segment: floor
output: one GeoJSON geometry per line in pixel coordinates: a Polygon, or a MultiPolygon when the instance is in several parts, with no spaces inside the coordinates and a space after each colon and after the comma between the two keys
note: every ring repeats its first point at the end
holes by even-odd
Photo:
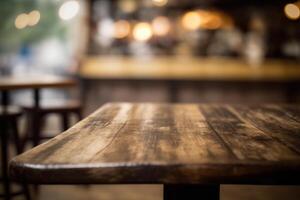
{"type": "MultiPolygon", "coordinates": [[[[87,186],[77,185],[73,186],[51,185],[41,186],[39,194],[33,199],[40,200],[109,200],[141,200],[139,199],[148,200],[162,200],[163,192],[163,185],[93,185],[87,186]]],[[[221,186],[221,200],[300,200],[300,187],[294,186],[260,186],[238,185],[227,185],[225,186],[221,186]]],[[[22,200],[22,197],[19,197],[15,200],[22,200]]]]}

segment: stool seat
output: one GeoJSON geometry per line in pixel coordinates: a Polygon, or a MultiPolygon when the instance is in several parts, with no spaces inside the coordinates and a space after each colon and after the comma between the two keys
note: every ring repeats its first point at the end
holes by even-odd
{"type": "Polygon", "coordinates": [[[0,120],[11,118],[14,118],[22,115],[22,111],[19,107],[15,106],[6,106],[5,108],[1,106],[0,107],[0,120]]]}
{"type": "MultiPolygon", "coordinates": [[[[42,102],[40,106],[38,111],[42,113],[57,113],[70,112],[75,111],[73,112],[79,111],[77,110],[82,108],[81,103],[75,100],[65,100],[63,101],[54,101],[42,102]]],[[[22,105],[22,107],[25,111],[29,111],[30,112],[35,110],[36,109],[34,105],[22,105]]]]}
{"type": "Polygon", "coordinates": [[[41,140],[45,139],[49,139],[49,137],[45,137],[41,132],[45,124],[47,116],[51,114],[57,115],[62,119],[60,120],[61,126],[61,131],[64,131],[70,128],[70,119],[71,115],[76,115],[79,121],[83,118],[81,113],[82,109],[82,106],[80,102],[75,100],[61,100],[49,101],[49,100],[45,102],[41,102],[38,108],[35,107],[35,105],[23,105],[22,107],[24,111],[27,116],[28,123],[27,132],[27,139],[32,141],[33,147],[39,144],[41,140]]]}

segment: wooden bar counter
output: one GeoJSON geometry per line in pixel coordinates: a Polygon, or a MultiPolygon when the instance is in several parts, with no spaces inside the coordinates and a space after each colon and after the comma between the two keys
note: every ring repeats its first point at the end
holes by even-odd
{"type": "Polygon", "coordinates": [[[300,184],[300,105],[253,105],[249,106],[209,104],[162,104],[142,103],[138,104],[124,103],[108,103],[70,129],[51,140],[13,159],[10,163],[10,175],[15,180],[27,183],[46,184],[142,184],[147,183],[164,184],[165,188],[164,199],[194,199],[198,196],[207,199],[219,199],[219,184],[300,184]]]}
{"type": "Polygon", "coordinates": [[[148,101],[157,102],[187,103],[191,102],[212,103],[266,103],[270,102],[281,103],[300,103],[300,65],[299,61],[276,59],[267,59],[260,64],[251,64],[240,58],[209,57],[203,58],[199,57],[175,56],[134,57],[116,56],[101,56],[87,56],[82,62],[79,74],[85,89],[83,93],[88,106],[87,110],[91,112],[96,109],[99,104],[117,101],[142,102],[148,101]]]}
{"type": "Polygon", "coordinates": [[[300,80],[300,63],[295,61],[282,60],[278,59],[266,59],[263,63],[254,65],[248,63],[244,60],[239,58],[220,58],[222,57],[203,58],[179,56],[142,57],[102,56],[88,56],[83,61],[79,73],[82,78],[89,79],[100,79],[107,80],[111,79],[132,80],[138,79],[147,80],[178,80],[201,81],[283,81],[300,80]]]}

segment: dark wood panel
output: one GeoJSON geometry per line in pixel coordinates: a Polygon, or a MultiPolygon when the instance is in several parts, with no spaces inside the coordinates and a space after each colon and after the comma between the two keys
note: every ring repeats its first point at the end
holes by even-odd
{"type": "Polygon", "coordinates": [[[145,103],[141,104],[121,103],[107,104],[88,117],[57,137],[13,159],[10,165],[12,179],[33,183],[81,184],[86,183],[152,183],[175,184],[189,184],[193,183],[210,184],[232,183],[279,184],[295,184],[300,182],[300,158],[297,153],[266,133],[247,122],[229,106],[185,104],[157,104],[145,103]]]}

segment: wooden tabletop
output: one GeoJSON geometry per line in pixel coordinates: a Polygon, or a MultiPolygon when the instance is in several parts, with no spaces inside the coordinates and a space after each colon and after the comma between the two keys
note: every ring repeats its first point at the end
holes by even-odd
{"type": "Polygon", "coordinates": [[[227,183],[250,184],[300,184],[300,105],[259,105],[245,106],[237,105],[159,104],[143,103],[139,104],[123,103],[111,103],[105,105],[88,117],[57,137],[13,159],[10,163],[10,173],[13,179],[32,183],[49,184],[118,183],[152,183],[175,184],[182,183],[221,184],[227,183]]]}
{"type": "Polygon", "coordinates": [[[0,77],[0,90],[4,90],[23,89],[32,89],[56,87],[64,87],[73,86],[77,83],[75,81],[71,79],[58,76],[50,75],[19,75],[17,76],[8,76],[0,77]]]}
{"type": "Polygon", "coordinates": [[[147,79],[154,80],[180,80],[213,81],[300,81],[300,63],[296,61],[292,61],[276,59],[267,59],[262,64],[252,65],[242,59],[234,58],[208,57],[207,58],[175,56],[155,57],[143,57],[101,56],[88,56],[83,61],[79,73],[82,78],[90,79],[111,80],[119,79],[132,80],[139,79],[143,80],[147,79]]]}

